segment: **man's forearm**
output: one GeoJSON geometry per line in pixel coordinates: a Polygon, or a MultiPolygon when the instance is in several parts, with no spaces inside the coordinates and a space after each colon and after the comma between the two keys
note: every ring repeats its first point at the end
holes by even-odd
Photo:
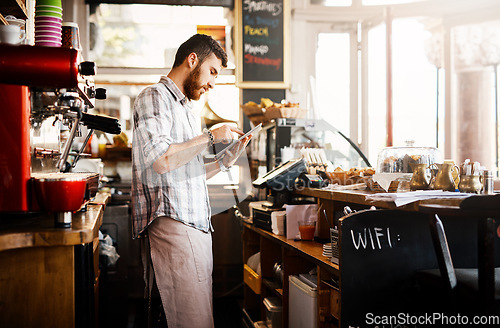
{"type": "Polygon", "coordinates": [[[220,172],[220,166],[218,161],[214,161],[206,164],[205,163],[206,177],[207,180],[214,176],[219,172],[220,172]]]}
{"type": "Polygon", "coordinates": [[[204,150],[208,146],[209,138],[205,133],[194,138],[182,143],[175,144],[171,144],[166,152],[155,161],[153,165],[153,169],[160,174],[171,171],[184,165],[190,161],[204,150]]]}

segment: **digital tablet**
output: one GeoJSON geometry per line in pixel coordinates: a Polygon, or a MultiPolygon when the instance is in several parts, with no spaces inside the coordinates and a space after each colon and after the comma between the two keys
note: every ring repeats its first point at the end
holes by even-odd
{"type": "Polygon", "coordinates": [[[218,154],[215,155],[215,159],[218,160],[223,157],[223,156],[227,150],[228,150],[243,139],[250,135],[250,134],[254,134],[258,133],[261,129],[262,127],[262,123],[259,124],[246,133],[237,139],[236,139],[229,143],[226,147],[216,153],[218,154]]]}

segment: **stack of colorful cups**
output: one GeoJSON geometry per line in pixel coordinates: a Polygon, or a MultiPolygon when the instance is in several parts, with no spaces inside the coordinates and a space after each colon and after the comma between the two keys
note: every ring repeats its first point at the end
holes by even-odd
{"type": "Polygon", "coordinates": [[[35,45],[40,46],[46,46],[61,47],[62,33],[62,9],[61,0],[37,0],[35,10],[35,45]]]}

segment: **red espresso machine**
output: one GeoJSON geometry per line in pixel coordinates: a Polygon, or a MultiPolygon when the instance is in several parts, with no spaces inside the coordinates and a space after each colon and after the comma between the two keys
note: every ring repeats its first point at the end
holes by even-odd
{"type": "Polygon", "coordinates": [[[92,78],[96,71],[95,64],[91,62],[78,62],[78,50],[65,48],[30,46],[19,46],[0,44],[0,141],[2,145],[0,149],[0,213],[44,212],[54,214],[56,227],[71,227],[71,213],[79,209],[90,187],[96,191],[98,182],[98,174],[91,178],[89,174],[69,173],[79,157],[87,155],[82,152],[95,129],[114,134],[120,133],[121,129],[116,119],[87,113],[88,109],[94,107],[95,99],[105,99],[105,89],[95,89],[92,78]],[[80,136],[82,124],[87,127],[88,134],[80,151],[71,151],[74,138],[80,136]],[[73,156],[73,165],[68,162],[69,156],[73,156]]]}

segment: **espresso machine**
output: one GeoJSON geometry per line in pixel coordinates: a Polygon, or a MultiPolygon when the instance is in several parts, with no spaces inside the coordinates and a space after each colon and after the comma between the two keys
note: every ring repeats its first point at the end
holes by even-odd
{"type": "Polygon", "coordinates": [[[71,213],[80,209],[85,200],[93,196],[97,190],[99,174],[70,172],[80,157],[90,155],[83,152],[95,129],[116,135],[122,131],[117,119],[88,113],[89,109],[94,108],[96,99],[106,99],[105,89],[94,88],[93,77],[97,71],[94,62],[79,62],[79,54],[77,50],[69,48],[12,45],[0,44],[0,141],[2,145],[0,149],[0,213],[21,213],[42,212],[54,214],[56,227],[71,227],[71,213]],[[82,137],[82,131],[88,131],[85,140],[79,149],[73,150],[73,144],[76,137],[82,137]]]}

